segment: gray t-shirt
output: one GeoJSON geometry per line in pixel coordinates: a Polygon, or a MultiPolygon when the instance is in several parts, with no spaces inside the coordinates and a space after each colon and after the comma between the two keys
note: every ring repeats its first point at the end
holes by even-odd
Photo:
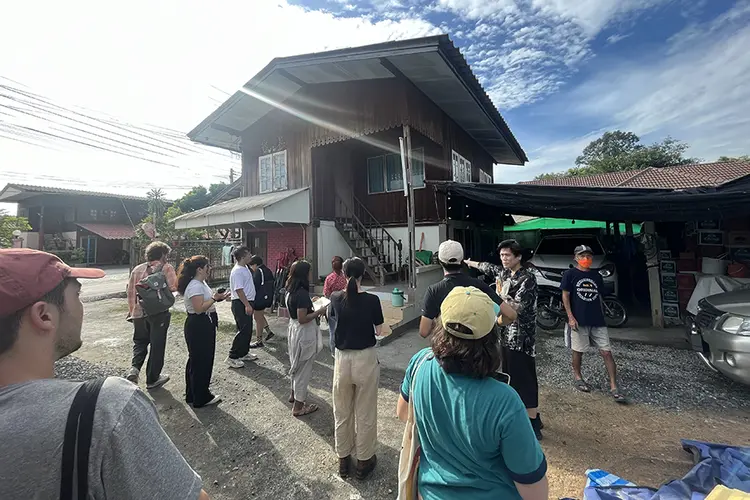
{"type": "MultiPolygon", "coordinates": [[[[97,500],[109,499],[138,500],[152,499],[169,500],[198,500],[202,487],[201,478],[187,463],[160,425],[156,409],[151,400],[133,384],[121,378],[110,377],[104,383],[97,402],[89,462],[89,498],[97,500]]],[[[2,447],[0,454],[0,499],[25,499],[44,500],[58,498],[61,478],[62,447],[66,421],[74,396],[81,383],[54,379],[44,379],[12,385],[0,388],[0,440],[2,447]]]]}

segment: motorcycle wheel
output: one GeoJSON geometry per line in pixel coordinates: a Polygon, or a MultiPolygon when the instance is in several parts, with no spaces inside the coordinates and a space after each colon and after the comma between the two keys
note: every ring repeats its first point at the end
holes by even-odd
{"type": "Polygon", "coordinates": [[[550,310],[550,305],[543,303],[538,303],[536,311],[536,323],[539,328],[549,331],[559,329],[563,323],[563,319],[557,314],[550,310]]]}
{"type": "Polygon", "coordinates": [[[614,297],[606,297],[603,299],[604,305],[605,321],[608,327],[615,328],[623,327],[627,322],[628,318],[627,311],[623,303],[614,297]]]}

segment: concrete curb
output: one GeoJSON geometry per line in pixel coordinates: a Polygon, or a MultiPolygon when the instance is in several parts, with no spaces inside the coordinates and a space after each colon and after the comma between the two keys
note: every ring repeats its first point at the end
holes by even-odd
{"type": "Polygon", "coordinates": [[[127,298],[127,292],[114,292],[113,293],[98,295],[80,297],[83,303],[87,303],[117,298],[127,298]]]}

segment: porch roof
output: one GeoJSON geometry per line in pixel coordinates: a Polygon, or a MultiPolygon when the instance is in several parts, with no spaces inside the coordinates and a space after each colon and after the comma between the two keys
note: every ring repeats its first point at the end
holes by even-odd
{"type": "Polygon", "coordinates": [[[131,225],[119,224],[93,223],[78,223],[77,226],[107,240],[125,240],[134,238],[136,234],[134,229],[131,225]]]}
{"type": "Polygon", "coordinates": [[[529,159],[482,87],[463,56],[446,34],[429,37],[274,59],[239,90],[187,135],[191,140],[211,146],[238,151],[242,132],[303,87],[307,85],[389,78],[402,74],[457,123],[487,151],[497,163],[522,165],[529,159]]]}
{"type": "Polygon", "coordinates": [[[237,198],[182,215],[172,220],[176,229],[186,229],[229,226],[245,223],[264,222],[310,224],[310,195],[309,188],[303,188],[263,194],[254,196],[237,198]]]}

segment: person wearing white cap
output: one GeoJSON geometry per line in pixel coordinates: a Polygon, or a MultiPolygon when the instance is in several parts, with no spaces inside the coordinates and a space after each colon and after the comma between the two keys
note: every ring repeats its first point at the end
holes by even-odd
{"type": "MultiPolygon", "coordinates": [[[[421,446],[416,479],[418,494],[422,500],[448,500],[469,498],[473,500],[508,499],[539,500],[548,499],[547,463],[519,395],[513,388],[497,379],[497,371],[502,363],[496,319],[499,307],[484,293],[475,287],[458,286],[452,289],[441,304],[439,325],[432,337],[431,346],[417,353],[407,367],[397,406],[397,416],[406,423],[408,433],[416,423],[416,435],[421,446]]],[[[400,463],[400,482],[407,474],[400,463]]]]}
{"type": "Polygon", "coordinates": [[[452,240],[446,240],[439,245],[438,260],[444,271],[444,279],[428,287],[424,297],[422,313],[419,329],[420,334],[424,339],[432,332],[435,320],[440,313],[441,304],[453,288],[460,286],[473,286],[487,294],[500,308],[504,322],[509,322],[515,320],[517,316],[516,311],[506,303],[483,281],[461,272],[464,259],[463,247],[459,242],[452,240]]]}

